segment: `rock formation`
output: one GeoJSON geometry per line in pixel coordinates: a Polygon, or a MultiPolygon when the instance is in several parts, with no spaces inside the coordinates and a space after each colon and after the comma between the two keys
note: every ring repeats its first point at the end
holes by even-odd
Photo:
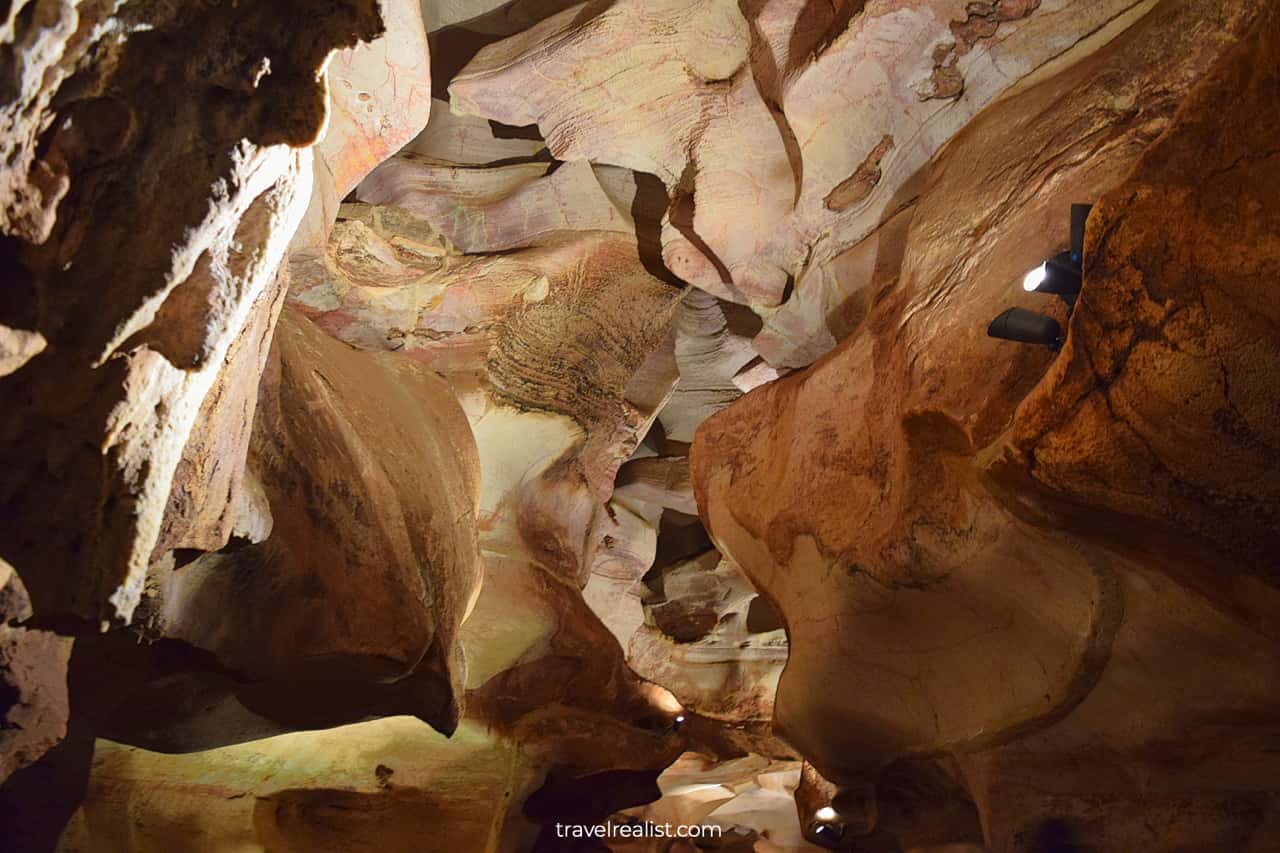
{"type": "Polygon", "coordinates": [[[1275,259],[1250,249],[1252,228],[1268,228],[1259,195],[1276,178],[1263,143],[1215,141],[1236,115],[1264,134],[1276,116],[1275,71],[1260,71],[1277,35],[1275,14],[1267,14],[1241,41],[1168,52],[1193,10],[1158,8],[1085,64],[1026,90],[977,117],[925,171],[901,241],[901,272],[878,293],[860,328],[811,369],[760,389],[705,423],[691,451],[696,495],[713,539],[774,600],[788,627],[792,653],[778,689],[776,718],[785,735],[836,787],[836,800],[865,811],[865,834],[874,835],[879,773],[908,756],[950,756],[982,812],[987,844],[998,850],[1037,849],[1031,839],[1052,817],[1094,850],[1198,844],[1207,849],[1266,849],[1274,843],[1273,788],[1249,754],[1275,733],[1277,646],[1271,629],[1274,537],[1274,399],[1249,382],[1274,351],[1263,272],[1275,259]],[[1064,211],[1057,198],[1024,195],[1041,179],[1071,198],[1101,198],[1089,222],[1085,284],[1061,357],[979,337],[986,318],[1029,260],[1053,253],[1064,211]],[[1098,83],[1133,56],[1157,54],[1207,65],[1165,75],[1199,83],[1161,117],[1157,101],[1113,125],[1105,110],[1071,101],[1117,97],[1098,83]],[[982,153],[1017,146],[1037,154],[1015,170],[981,161],[982,153]],[[1161,214],[1129,215],[1141,203],[1161,214]]]}
{"type": "Polygon", "coordinates": [[[1280,7],[1250,0],[517,0],[159,3],[146,0],[15,0],[0,15],[0,849],[31,851],[694,851],[938,853],[1269,851],[1280,847],[1280,596],[1280,309],[1271,283],[1280,279],[1280,7]],[[1023,291],[1022,274],[1066,248],[1070,204],[1090,202],[1078,298],[1023,291]],[[987,323],[1010,305],[1047,314],[1065,335],[1045,348],[986,337],[987,323]],[[706,826],[716,837],[655,837],[666,826],[706,826]],[[565,834],[568,826],[607,828],[608,840],[565,834]]]}

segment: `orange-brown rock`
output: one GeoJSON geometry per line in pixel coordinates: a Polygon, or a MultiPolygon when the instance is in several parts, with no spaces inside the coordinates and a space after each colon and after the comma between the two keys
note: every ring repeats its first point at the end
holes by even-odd
{"type": "MultiPolygon", "coordinates": [[[[680,705],[627,670],[623,649],[584,598],[582,586],[621,565],[647,567],[644,543],[653,533],[648,511],[612,495],[616,472],[640,442],[678,378],[667,350],[671,317],[682,291],[653,276],[643,261],[626,201],[615,207],[590,168],[562,168],[543,178],[546,167],[441,164],[445,156],[465,157],[469,149],[431,147],[429,130],[413,147],[421,153],[397,157],[378,169],[357,191],[362,202],[343,205],[323,266],[296,281],[291,300],[328,331],[357,346],[440,371],[457,391],[476,437],[481,469],[480,544],[486,568],[483,588],[460,636],[467,654],[470,713],[517,739],[554,774],[540,797],[554,803],[604,771],[656,775],[682,748],[669,725],[680,705]],[[602,216],[578,218],[526,216],[563,189],[571,202],[593,186],[602,216]],[[455,188],[449,196],[424,192],[424,185],[455,188]],[[469,191],[495,178],[488,195],[469,191]]],[[[484,139],[479,128],[461,130],[484,139]]]]}
{"type": "Polygon", "coordinates": [[[27,628],[17,624],[31,617],[30,605],[20,579],[8,564],[0,559],[0,785],[16,771],[35,763],[65,736],[69,711],[66,672],[72,641],[51,631],[27,628]]]}
{"type": "Polygon", "coordinates": [[[1278,403],[1276,319],[1280,10],[1254,0],[496,0],[183,3],[14,0],[0,15],[0,778],[0,848],[35,851],[585,851],[791,853],[822,848],[881,853],[1269,853],[1280,845],[1275,743],[1280,734],[1278,403]],[[1067,247],[1069,203],[1093,202],[1078,300],[1023,291],[1023,273],[1067,247]],[[986,324],[1009,305],[1046,313],[1067,331],[1060,351],[989,338],[986,324]],[[718,838],[566,839],[564,825],[631,827],[706,824],[718,838]]]}
{"type": "Polygon", "coordinates": [[[287,309],[274,341],[261,392],[247,472],[270,517],[270,534],[180,563],[159,563],[153,570],[139,628],[155,644],[149,653],[111,640],[83,640],[77,655],[88,656],[75,683],[104,735],[168,752],[202,749],[294,729],[328,726],[386,714],[412,714],[449,733],[461,717],[466,670],[459,643],[460,628],[479,590],[481,572],[476,523],[479,494],[478,457],[464,413],[445,382],[411,359],[354,351],[287,309]]]}
{"type": "MultiPolygon", "coordinates": [[[[52,2],[10,4],[0,40],[7,67],[21,72],[19,86],[3,94],[6,150],[1,204],[5,233],[33,242],[17,254],[31,276],[40,311],[31,330],[47,341],[47,349],[0,384],[5,473],[0,494],[7,520],[0,549],[24,579],[38,616],[127,622],[137,604],[181,455],[232,341],[245,329],[271,282],[310,196],[310,146],[323,131],[329,107],[324,67],[332,51],[381,34],[379,3],[353,1],[331,5],[318,15],[304,5],[164,5],[140,9],[52,2]]],[[[7,281],[14,263],[5,253],[7,281]]]]}
{"type": "Polygon", "coordinates": [[[1037,850],[1033,836],[1060,815],[1076,841],[1104,850],[1237,839],[1241,850],[1274,845],[1271,791],[1244,744],[1275,737],[1280,649],[1272,630],[1277,600],[1269,574],[1248,571],[1247,552],[1266,553],[1271,541],[1275,466],[1266,454],[1274,391],[1247,378],[1272,352],[1260,273],[1273,263],[1250,229],[1267,227],[1258,202],[1276,173],[1264,146],[1218,142],[1224,102],[1265,135],[1277,104],[1270,52],[1279,15],[1215,4],[1161,5],[1089,60],[995,105],[966,128],[916,181],[898,274],[888,278],[851,336],[810,370],[756,390],[702,426],[691,450],[695,494],[713,540],[775,603],[788,628],[791,655],[778,687],[777,722],[802,754],[845,791],[867,785],[904,755],[961,755],[993,850],[1037,850]],[[1084,293],[1060,361],[1044,350],[984,338],[987,322],[1011,301],[1064,317],[1062,311],[1018,289],[1021,272],[1065,246],[1067,203],[1104,196],[1090,226],[1084,293]],[[1105,82],[1157,71],[1159,55],[1175,63],[1159,72],[1164,83],[1129,101],[1107,91],[1105,82]],[[1239,404],[1257,415],[1233,421],[1218,380],[1241,346],[1239,404]],[[1181,480],[1164,477],[1159,452],[1187,459],[1181,480]],[[983,152],[1024,152],[1015,169],[983,152]],[[1055,760],[1090,768],[1054,778],[1055,760]],[[1195,29],[1199,36],[1171,53],[1170,39],[1195,29]],[[1143,814],[1165,829],[1135,832],[1143,814]],[[1182,817],[1168,816],[1174,800],[1188,804],[1182,817]],[[1198,237],[1195,217],[1217,220],[1198,237]],[[1254,803],[1244,816],[1223,803],[1254,803]],[[1242,28],[1253,22],[1253,34],[1236,47],[1242,28]],[[1004,771],[1024,781],[1006,787],[1004,771]]]}
{"type": "Polygon", "coordinates": [[[1090,283],[1077,306],[1064,354],[1022,406],[1013,428],[1017,462],[1038,485],[1068,501],[1104,511],[1120,526],[1149,522],[1166,534],[1194,533],[1246,576],[1256,574],[1273,584],[1280,578],[1280,403],[1271,378],[1280,368],[1280,299],[1272,286],[1280,272],[1280,212],[1270,200],[1280,197],[1280,114],[1275,97],[1280,88],[1280,31],[1263,26],[1187,98],[1173,127],[1147,151],[1127,181],[1103,196],[1090,218],[1086,275],[1090,283]]]}

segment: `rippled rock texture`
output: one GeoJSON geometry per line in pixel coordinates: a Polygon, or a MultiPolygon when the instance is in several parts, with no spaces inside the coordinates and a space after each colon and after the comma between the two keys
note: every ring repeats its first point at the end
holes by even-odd
{"type": "Polygon", "coordinates": [[[0,12],[0,848],[37,851],[600,851],[557,833],[558,824],[710,824],[725,831],[714,848],[684,840],[610,841],[616,851],[995,851],[1269,851],[1280,846],[1278,580],[1280,541],[1279,275],[1280,9],[1247,0],[592,0],[341,0],[325,3],[15,0],[0,12]],[[1090,201],[1082,293],[1073,306],[1019,288],[1023,272],[1066,247],[1069,204],[1090,201]],[[1049,313],[1067,332],[1060,352],[985,337],[988,322],[1009,305],[1049,313]]]}
{"type": "MultiPolygon", "coordinates": [[[[1147,102],[1116,125],[1089,99],[1116,97],[1101,85],[1117,63],[1165,51],[1194,9],[1157,8],[1090,61],[993,107],[967,127],[922,174],[919,200],[906,211],[898,280],[879,294],[859,329],[812,369],[758,390],[703,425],[691,453],[696,496],[712,538],[775,602],[789,629],[791,656],[778,688],[777,722],[874,838],[881,773],[906,756],[949,756],[983,814],[987,843],[996,850],[1043,849],[1035,839],[1058,830],[1089,849],[1266,849],[1275,844],[1274,789],[1254,750],[1275,736],[1280,651],[1274,634],[1276,396],[1260,384],[1277,353],[1267,279],[1277,260],[1253,234],[1273,227],[1263,201],[1280,173],[1262,137],[1279,117],[1273,56],[1280,18],[1269,11],[1243,39],[1165,54],[1184,66],[1163,78],[1197,80],[1174,113],[1147,102]],[[1011,299],[1031,307],[1034,297],[1017,293],[1015,273],[1059,249],[1066,199],[1100,199],[1088,225],[1085,284],[1062,355],[981,337],[985,320],[1011,299]],[[1021,149],[1033,153],[1014,169],[983,154],[1021,149]],[[1026,196],[1039,180],[1052,181],[1058,193],[1026,196]]],[[[1223,8],[1199,11],[1221,21],[1232,13],[1223,8]]]]}

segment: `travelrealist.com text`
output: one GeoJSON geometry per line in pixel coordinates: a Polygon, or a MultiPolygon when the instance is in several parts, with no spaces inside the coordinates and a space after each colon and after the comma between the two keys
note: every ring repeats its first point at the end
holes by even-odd
{"type": "Polygon", "coordinates": [[[609,823],[592,825],[574,824],[555,823],[557,838],[636,838],[640,839],[657,838],[720,838],[724,828],[717,825],[680,825],[639,822],[632,824],[623,824],[609,823]]]}

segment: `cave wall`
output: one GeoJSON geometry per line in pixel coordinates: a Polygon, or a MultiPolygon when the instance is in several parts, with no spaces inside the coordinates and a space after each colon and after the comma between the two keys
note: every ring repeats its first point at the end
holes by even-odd
{"type": "Polygon", "coordinates": [[[1062,109],[1075,100],[1116,102],[1109,63],[1157,53],[1180,63],[1197,60],[1195,51],[1167,51],[1194,11],[1184,4],[1158,8],[1086,64],[998,104],[972,122],[923,173],[920,200],[910,209],[897,282],[882,289],[860,328],[811,369],[757,390],[703,425],[691,453],[698,503],[713,539],[776,602],[789,630],[791,654],[777,697],[777,724],[874,834],[880,773],[908,755],[953,758],[982,812],[985,841],[994,850],[1036,850],[1052,827],[1089,849],[1268,849],[1275,844],[1275,786],[1256,750],[1275,736],[1277,651],[1274,623],[1274,393],[1264,387],[1276,345],[1267,283],[1276,260],[1252,229],[1271,229],[1263,207],[1277,172],[1262,139],[1277,116],[1274,9],[1253,19],[1247,34],[1200,53],[1201,71],[1170,74],[1188,87],[1182,98],[1134,104],[1127,120],[1094,125],[1106,108],[1062,109]],[[1054,251],[1065,223],[1063,200],[1098,199],[1087,230],[1085,283],[1061,354],[984,338],[980,331],[1006,299],[1030,306],[1043,296],[1016,294],[1017,272],[1054,251]],[[981,155],[1017,146],[1036,155],[1012,170],[981,155]],[[1054,194],[1025,195],[1038,179],[1054,184],[1054,194]]]}
{"type": "MultiPolygon", "coordinates": [[[[727,829],[723,850],[1266,851],[1277,846],[1277,506],[1276,318],[1280,9],[1246,0],[846,0],[632,0],[173,4],[136,0],[16,0],[0,21],[0,341],[0,845],[27,850],[567,850],[555,822],[710,822],[727,829]],[[1083,293],[1069,306],[1019,288],[1022,272],[1067,246],[1067,207],[1096,201],[1087,229],[1083,293]],[[1061,352],[986,338],[986,323],[1009,304],[1047,313],[1067,329],[1061,352]]],[[[613,849],[687,852],[688,842],[613,844],[613,849]]]]}

